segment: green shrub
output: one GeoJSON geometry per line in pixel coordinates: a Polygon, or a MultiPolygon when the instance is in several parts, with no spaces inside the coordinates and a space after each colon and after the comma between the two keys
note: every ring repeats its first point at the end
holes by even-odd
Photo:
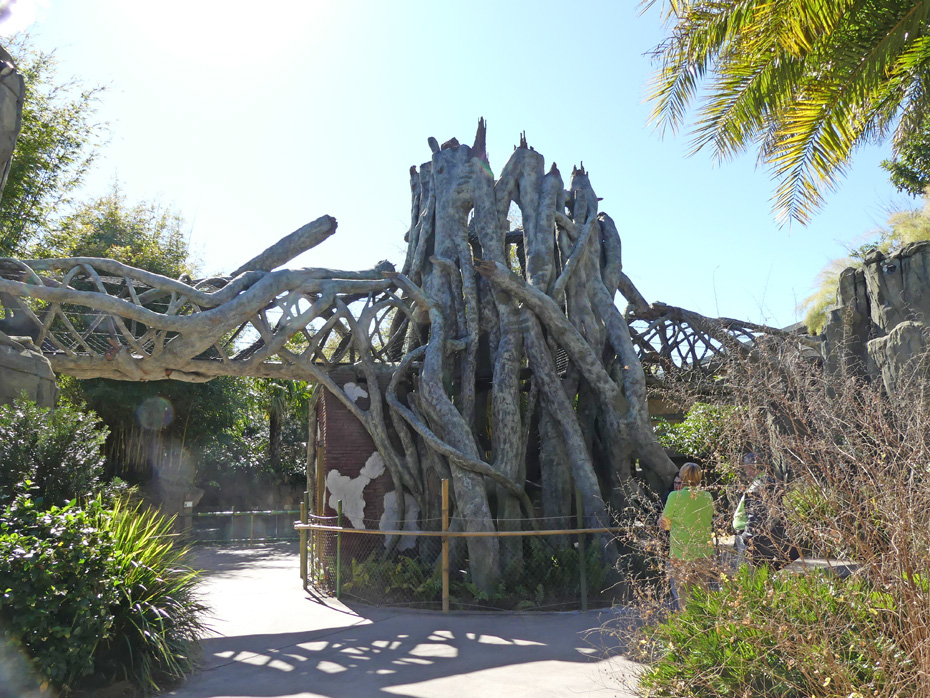
{"type": "Polygon", "coordinates": [[[42,510],[29,495],[21,495],[0,511],[0,619],[15,644],[28,651],[39,675],[60,686],[68,686],[94,672],[94,660],[99,640],[110,635],[114,621],[113,610],[120,598],[115,577],[114,543],[111,536],[94,525],[99,514],[94,503],[86,511],[73,505],[42,510]]]}
{"type": "Polygon", "coordinates": [[[82,509],[73,503],[63,507],[40,508],[29,494],[21,494],[0,511],[0,620],[13,643],[30,655],[37,674],[58,687],[73,688],[128,678],[146,690],[156,689],[162,681],[181,677],[191,670],[204,608],[194,596],[195,573],[181,567],[185,551],[174,546],[169,536],[170,522],[159,515],[119,504],[108,508],[100,497],[87,501],[82,509]]]}
{"type": "Polygon", "coordinates": [[[92,496],[101,488],[104,458],[101,449],[108,433],[95,416],[67,406],[62,406],[51,412],[25,400],[18,400],[12,405],[0,406],[0,501],[11,498],[22,490],[21,483],[29,479],[33,486],[31,494],[36,501],[45,505],[62,505],[73,498],[92,496]]]}
{"type": "Polygon", "coordinates": [[[771,574],[764,568],[755,571],[744,568],[733,578],[725,579],[719,592],[695,590],[685,609],[644,632],[640,648],[659,658],[642,674],[641,687],[647,696],[764,696],[805,697],[894,695],[908,671],[908,659],[889,636],[883,634],[875,618],[895,614],[892,598],[871,588],[864,580],[858,578],[840,579],[820,574],[771,574]]]}
{"type": "Polygon", "coordinates": [[[726,421],[735,409],[730,407],[697,402],[688,411],[683,422],[675,423],[660,419],[655,426],[655,433],[663,447],[690,458],[703,458],[716,452],[720,444],[724,441],[726,421]]]}
{"type": "Polygon", "coordinates": [[[372,597],[380,600],[417,601],[435,602],[441,595],[441,579],[438,567],[425,564],[412,557],[400,555],[395,558],[385,558],[383,554],[375,552],[362,560],[352,559],[343,589],[358,596],[372,597]]]}
{"type": "Polygon", "coordinates": [[[97,509],[97,527],[112,538],[114,563],[119,593],[117,601],[111,607],[113,622],[111,631],[100,646],[97,659],[101,674],[126,678],[144,688],[157,689],[163,680],[171,681],[182,678],[192,671],[199,647],[198,640],[204,629],[201,618],[207,609],[195,595],[199,574],[184,565],[190,549],[174,544],[171,530],[173,521],[153,511],[118,503],[109,510],[97,509]]]}
{"type": "MultiPolygon", "coordinates": [[[[576,548],[555,548],[538,537],[528,536],[523,539],[521,564],[512,565],[492,591],[480,591],[467,573],[452,573],[450,580],[450,597],[453,603],[466,606],[479,602],[483,605],[511,609],[527,609],[577,603],[580,596],[580,554],[576,548]]],[[[374,552],[365,558],[352,560],[344,570],[342,589],[351,595],[377,603],[419,603],[434,604],[441,601],[442,583],[440,567],[405,555],[386,557],[380,552],[374,552]]],[[[591,544],[586,548],[585,563],[587,585],[592,598],[605,588],[606,573],[596,545],[591,544]]]]}

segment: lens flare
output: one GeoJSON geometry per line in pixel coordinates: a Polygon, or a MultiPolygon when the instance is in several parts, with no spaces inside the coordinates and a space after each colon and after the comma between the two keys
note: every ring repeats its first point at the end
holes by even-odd
{"type": "Polygon", "coordinates": [[[173,419],[174,414],[173,407],[169,401],[161,397],[157,396],[146,399],[136,410],[136,417],[139,423],[144,429],[157,431],[165,428],[170,424],[173,419]]]}

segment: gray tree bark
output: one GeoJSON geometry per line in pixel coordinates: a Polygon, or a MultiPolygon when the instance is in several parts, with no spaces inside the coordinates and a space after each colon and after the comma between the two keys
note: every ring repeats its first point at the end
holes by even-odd
{"type": "MultiPolygon", "coordinates": [[[[240,267],[233,276],[186,283],[99,259],[0,261],[0,292],[16,298],[57,370],[81,377],[101,376],[132,380],[208,380],[217,375],[249,375],[310,380],[332,392],[369,432],[392,477],[403,513],[405,496],[414,497],[424,515],[438,511],[438,480],[451,479],[454,526],[478,534],[535,525],[537,505],[551,525],[572,528],[573,490],[580,492],[585,524],[604,528],[639,486],[661,491],[674,478],[675,468],[653,435],[648,413],[646,378],[628,322],[631,315],[654,312],[622,270],[620,237],[613,221],[600,211],[587,171],[575,167],[567,190],[558,168],[529,147],[524,136],[496,180],[489,167],[482,119],[472,146],[430,139],[431,160],[410,172],[412,206],[404,265],[398,273],[387,263],[359,273],[329,269],[273,270],[334,233],[336,222],[325,215],[240,267]],[[335,376],[342,370],[367,383],[369,406],[363,410],[343,392],[335,376]],[[512,204],[519,209],[523,226],[511,228],[508,219],[512,204]],[[626,314],[614,303],[619,289],[628,304],[626,314]],[[528,479],[542,486],[540,491],[527,492],[528,479]]],[[[472,579],[479,589],[493,590],[505,564],[519,568],[522,547],[517,538],[468,537],[463,547],[472,579]]],[[[615,551],[607,535],[600,540],[605,557],[615,562],[615,551]]]]}

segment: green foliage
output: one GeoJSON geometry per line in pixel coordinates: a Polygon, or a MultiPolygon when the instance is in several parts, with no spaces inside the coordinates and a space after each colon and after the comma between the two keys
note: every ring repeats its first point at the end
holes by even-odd
{"type": "Polygon", "coordinates": [[[818,275],[816,283],[817,290],[800,304],[800,309],[805,311],[805,323],[811,333],[818,334],[826,323],[828,309],[835,304],[840,275],[845,269],[861,265],[870,252],[879,251],[887,256],[913,242],[930,240],[930,196],[924,195],[922,207],[894,212],[889,215],[887,225],[870,234],[864,243],[850,252],[848,257],[833,260],[826,265],[818,275]]]}
{"type": "Polygon", "coordinates": [[[906,673],[908,661],[873,620],[895,612],[890,597],[871,588],[860,578],[839,579],[818,574],[771,574],[764,568],[754,571],[743,567],[735,578],[725,579],[719,591],[695,590],[684,610],[645,632],[640,648],[658,657],[642,676],[641,685],[649,696],[784,696],[788,698],[866,695],[899,695],[888,692],[891,666],[906,673]]]}
{"type": "MultiPolygon", "coordinates": [[[[534,606],[544,606],[578,598],[580,594],[580,577],[581,557],[577,547],[553,548],[551,543],[539,537],[525,537],[523,547],[524,566],[522,571],[512,571],[506,574],[499,593],[501,598],[510,598],[523,607],[528,607],[531,599],[534,606]]],[[[606,574],[597,547],[589,541],[584,561],[587,585],[593,597],[604,588],[606,574]]]]}
{"type": "Polygon", "coordinates": [[[343,584],[343,590],[357,595],[370,597],[376,589],[384,600],[393,599],[409,601],[436,601],[441,593],[442,583],[438,568],[424,564],[412,557],[401,555],[394,559],[386,558],[376,551],[363,560],[352,559],[346,580],[343,584]]]}
{"type": "Polygon", "coordinates": [[[287,381],[272,379],[254,379],[254,385],[266,406],[268,417],[268,449],[269,467],[272,471],[291,472],[302,470],[302,454],[298,454],[298,461],[296,470],[292,452],[288,464],[283,463],[284,455],[283,432],[285,423],[288,417],[299,417],[301,422],[306,422],[308,402],[312,394],[312,387],[303,381],[287,381]]]}
{"type": "Polygon", "coordinates": [[[46,505],[54,504],[61,505],[74,498],[93,496],[102,485],[103,463],[101,447],[107,436],[107,431],[96,417],[65,405],[53,411],[41,408],[25,400],[18,400],[12,405],[0,406],[0,502],[22,490],[22,482],[30,480],[33,488],[32,494],[46,505]]]}
{"type": "Polygon", "coordinates": [[[185,550],[174,547],[169,536],[171,523],[159,515],[118,504],[109,509],[99,497],[79,507],[74,503],[44,510],[27,494],[20,495],[0,511],[0,620],[13,644],[27,652],[37,673],[59,687],[74,688],[128,678],[146,690],[157,689],[161,681],[180,678],[191,670],[204,607],[194,596],[196,574],[182,567],[185,550]]]}
{"type": "Polygon", "coordinates": [[[132,266],[172,278],[192,273],[196,265],[191,259],[185,222],[179,213],[147,201],[130,206],[117,183],[110,192],[98,198],[79,204],[73,212],[64,217],[45,233],[31,251],[35,257],[69,257],[82,256],[110,258],[132,266]]]}
{"type": "Polygon", "coordinates": [[[930,8],[926,3],[886,0],[864,3],[799,0],[773,3],[766,0],[723,0],[716,2],[665,1],[670,32],[653,54],[659,66],[653,85],[654,117],[661,127],[675,129],[694,119],[694,150],[709,146],[716,160],[728,160],[750,148],[759,148],[759,160],[769,165],[776,183],[775,208],[780,220],[806,223],[847,168],[856,148],[893,131],[898,147],[921,131],[925,106],[930,8]]]}
{"type": "Polygon", "coordinates": [[[88,511],[73,505],[42,510],[28,494],[22,494],[0,511],[0,620],[14,643],[27,651],[39,675],[61,686],[68,686],[95,671],[94,657],[101,639],[109,636],[114,624],[113,609],[117,603],[120,591],[114,577],[114,544],[110,535],[94,526],[100,503],[92,503],[88,511]]]}
{"type": "Polygon", "coordinates": [[[922,196],[930,182],[930,134],[925,123],[919,132],[908,137],[899,145],[892,160],[886,160],[881,163],[881,167],[889,172],[891,181],[899,191],[907,193],[915,197],[922,196]]]}
{"type": "Polygon", "coordinates": [[[794,483],[787,489],[782,503],[785,512],[783,517],[788,527],[788,537],[800,546],[813,552],[816,557],[825,556],[831,559],[848,559],[849,551],[844,549],[837,536],[831,535],[814,536],[814,532],[829,532],[833,530],[831,523],[839,517],[843,493],[828,491],[824,485],[816,485],[804,480],[794,483]]]}
{"type": "Polygon", "coordinates": [[[139,506],[118,503],[110,510],[96,509],[96,526],[113,540],[114,575],[117,581],[118,599],[111,607],[113,622],[111,630],[100,644],[97,658],[98,672],[108,677],[127,678],[145,689],[158,690],[161,682],[182,678],[191,672],[199,649],[198,640],[204,629],[202,618],[207,609],[195,594],[199,574],[184,565],[190,550],[173,543],[172,520],[139,506]]]}
{"type": "MultiPolygon", "coordinates": [[[[479,590],[467,574],[452,574],[450,580],[450,597],[453,604],[465,607],[477,604],[497,608],[522,610],[577,603],[580,596],[580,555],[577,548],[555,548],[538,537],[527,536],[523,540],[521,564],[512,564],[496,587],[490,592],[479,590]]],[[[435,604],[441,600],[442,582],[438,565],[426,564],[413,557],[402,555],[387,558],[383,553],[375,552],[363,559],[353,559],[344,573],[343,590],[357,597],[376,603],[414,603],[435,604]]],[[[585,567],[589,596],[594,597],[605,587],[606,573],[595,545],[586,548],[585,567]]]]}
{"type": "MultiPolygon", "coordinates": [[[[112,433],[106,445],[107,471],[135,483],[143,483],[150,477],[152,468],[165,465],[152,460],[152,453],[172,453],[189,460],[184,467],[191,467],[191,457],[199,473],[210,469],[207,460],[218,453],[217,444],[241,438],[239,424],[262,418],[253,408],[255,397],[248,379],[220,378],[200,384],[171,381],[145,382],[127,382],[104,379],[77,380],[64,377],[60,383],[63,401],[97,412],[112,433]]],[[[233,450],[238,454],[243,450],[238,443],[233,450]]]]}
{"type": "Polygon", "coordinates": [[[154,468],[169,467],[194,468],[194,482],[205,490],[203,506],[252,506],[270,487],[300,483],[304,475],[306,448],[307,392],[298,381],[295,388],[284,388],[283,412],[278,415],[278,457],[276,462],[270,458],[270,393],[263,382],[255,379],[223,377],[199,384],[176,381],[126,382],[103,379],[79,380],[64,378],[61,383],[63,401],[98,413],[111,432],[106,449],[108,473],[141,484],[152,475],[154,468]],[[153,461],[152,453],[164,454],[160,461],[153,461]]]}
{"type": "Polygon", "coordinates": [[[27,95],[24,103],[21,132],[18,137],[8,177],[0,204],[0,256],[20,256],[29,244],[52,227],[73,192],[77,190],[95,157],[104,126],[95,121],[97,106],[103,87],[87,87],[77,79],[64,80],[57,74],[57,64],[54,54],[34,51],[27,37],[19,36],[7,46],[25,80],[27,95]]]}
{"type": "Polygon", "coordinates": [[[723,440],[726,421],[735,408],[704,403],[695,403],[688,411],[683,422],[673,423],[661,419],[655,426],[655,434],[664,448],[692,458],[701,458],[715,452],[723,440]]]}

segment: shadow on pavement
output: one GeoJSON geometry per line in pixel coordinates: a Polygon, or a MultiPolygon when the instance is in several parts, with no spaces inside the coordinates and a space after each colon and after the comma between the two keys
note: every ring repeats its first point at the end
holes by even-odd
{"type": "Polygon", "coordinates": [[[297,541],[283,541],[275,543],[264,543],[252,546],[237,546],[195,545],[192,549],[192,555],[189,562],[190,566],[201,571],[204,577],[208,577],[250,568],[260,568],[277,563],[284,565],[293,564],[293,559],[297,554],[299,547],[297,541]]]}
{"type": "Polygon", "coordinates": [[[349,604],[301,588],[296,546],[286,543],[249,548],[197,548],[194,565],[204,570],[203,599],[214,608],[210,636],[201,641],[204,654],[201,669],[182,685],[165,694],[179,698],[315,698],[365,698],[369,696],[404,696],[419,698],[456,698],[460,696],[503,696],[507,698],[541,698],[545,696],[634,696],[622,687],[622,677],[635,676],[636,667],[622,659],[602,660],[612,638],[587,631],[601,625],[605,613],[443,613],[349,604]]]}
{"type": "MultiPolygon", "coordinates": [[[[349,696],[398,695],[420,696],[429,694],[403,692],[399,687],[440,679],[454,679],[455,675],[520,664],[553,661],[591,662],[591,650],[579,639],[573,657],[563,647],[554,647],[535,638],[532,633],[500,634],[488,629],[488,617],[446,621],[441,618],[431,618],[425,629],[411,628],[406,633],[400,623],[389,619],[375,623],[321,631],[215,638],[204,641],[203,646],[209,668],[181,694],[192,698],[218,695],[210,678],[211,669],[222,669],[224,673],[222,696],[290,696],[302,689],[315,695],[345,698],[349,696]]],[[[460,695],[453,689],[448,695],[460,695]]]]}

